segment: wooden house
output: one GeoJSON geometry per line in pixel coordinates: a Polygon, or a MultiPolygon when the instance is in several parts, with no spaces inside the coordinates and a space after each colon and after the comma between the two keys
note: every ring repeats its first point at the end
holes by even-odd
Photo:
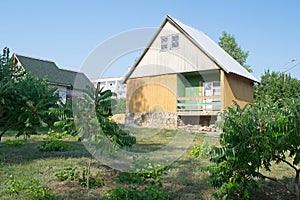
{"type": "Polygon", "coordinates": [[[206,124],[213,123],[217,118],[218,113],[230,106],[234,100],[241,106],[253,101],[253,84],[258,80],[236,61],[217,44],[204,33],[167,15],[149,43],[126,76],[125,81],[127,84],[127,109],[126,119],[128,123],[134,122],[132,120],[143,122],[148,117],[153,124],[173,125],[176,126],[179,120],[186,124],[206,124]]]}
{"type": "Polygon", "coordinates": [[[35,76],[41,79],[46,78],[47,83],[51,87],[56,87],[59,95],[62,101],[65,102],[67,98],[75,98],[82,97],[85,90],[87,86],[89,87],[93,87],[93,85],[90,81],[86,76],[86,75],[82,73],[64,69],[60,69],[54,62],[46,60],[39,59],[16,54],[14,54],[13,59],[16,64],[22,66],[26,72],[30,73],[35,76]]]}

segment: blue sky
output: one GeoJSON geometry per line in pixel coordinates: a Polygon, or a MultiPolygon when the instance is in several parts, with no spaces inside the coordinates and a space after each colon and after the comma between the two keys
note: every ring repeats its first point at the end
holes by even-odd
{"type": "MultiPolygon", "coordinates": [[[[122,32],[137,28],[152,27],[158,27],[167,14],[204,32],[217,42],[220,35],[224,31],[234,35],[238,44],[245,50],[249,51],[248,63],[252,66],[254,76],[259,78],[266,68],[270,68],[271,70],[282,71],[300,62],[300,0],[290,0],[283,1],[275,0],[232,0],[164,1],[62,1],[34,1],[30,0],[24,1],[1,1],[1,22],[0,31],[1,35],[0,48],[9,47],[11,52],[54,61],[62,68],[71,69],[79,71],[82,64],[91,52],[100,44],[109,38],[122,32]],[[298,59],[293,63],[289,62],[294,58],[298,59]]],[[[126,68],[134,62],[135,53],[116,61],[106,76],[124,75],[126,68]]],[[[300,79],[300,64],[289,71],[291,75],[300,79]]]]}

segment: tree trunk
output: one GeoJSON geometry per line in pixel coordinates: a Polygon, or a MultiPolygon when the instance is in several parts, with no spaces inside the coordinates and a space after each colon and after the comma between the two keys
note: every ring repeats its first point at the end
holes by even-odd
{"type": "Polygon", "coordinates": [[[88,163],[88,167],[87,176],[87,188],[89,191],[89,185],[90,173],[90,169],[92,161],[93,156],[92,154],[88,163]]]}
{"type": "Polygon", "coordinates": [[[295,184],[296,198],[298,200],[300,200],[299,187],[299,176],[300,170],[296,170],[296,174],[294,184],[295,184]]]}
{"type": "Polygon", "coordinates": [[[7,128],[3,130],[0,135],[0,142],[2,138],[2,137],[6,132],[8,129],[7,128]]]}

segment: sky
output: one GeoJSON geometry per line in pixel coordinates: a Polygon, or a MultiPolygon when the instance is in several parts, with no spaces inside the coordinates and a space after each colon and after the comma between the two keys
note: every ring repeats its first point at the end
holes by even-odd
{"type": "MultiPolygon", "coordinates": [[[[94,1],[90,0],[82,1],[55,0],[49,1],[15,0],[13,1],[1,1],[0,6],[1,23],[0,28],[0,48],[9,47],[11,52],[32,57],[54,61],[61,68],[81,71],[82,65],[93,51],[111,38],[115,37],[127,31],[149,27],[156,28],[160,25],[167,14],[206,33],[210,37],[217,42],[223,31],[234,35],[235,39],[242,49],[249,52],[247,63],[252,67],[254,76],[259,79],[266,69],[283,72],[286,68],[293,77],[300,79],[300,0],[223,0],[167,1],[141,1],[117,1],[113,0],[107,1],[94,1]]],[[[115,76],[124,75],[127,71],[128,66],[132,65],[140,52],[137,50],[114,60],[104,74],[95,73],[94,77],[115,76]]]]}

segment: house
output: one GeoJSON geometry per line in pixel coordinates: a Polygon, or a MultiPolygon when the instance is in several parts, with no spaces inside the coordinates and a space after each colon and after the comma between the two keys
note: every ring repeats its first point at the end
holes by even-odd
{"type": "Polygon", "coordinates": [[[60,69],[54,62],[46,60],[24,56],[16,54],[13,54],[13,59],[16,64],[22,66],[24,70],[41,79],[46,78],[48,85],[58,88],[58,93],[63,102],[65,102],[67,98],[75,98],[82,97],[87,87],[94,87],[90,81],[86,76],[86,75],[82,73],[64,69],[60,69]]]}
{"type": "Polygon", "coordinates": [[[124,77],[122,76],[118,77],[114,77],[102,78],[95,78],[91,79],[91,81],[94,85],[94,87],[97,87],[98,82],[100,83],[100,87],[104,87],[104,90],[110,90],[114,93],[115,93],[117,98],[126,98],[126,84],[122,83],[124,82],[124,77]]]}
{"type": "Polygon", "coordinates": [[[176,127],[178,123],[198,125],[208,125],[215,122],[219,113],[232,105],[234,100],[241,106],[253,101],[253,84],[258,80],[245,69],[218,45],[204,33],[167,15],[149,43],[126,76],[124,80],[127,84],[126,121],[128,123],[139,122],[146,125],[150,124],[176,127]]]}

